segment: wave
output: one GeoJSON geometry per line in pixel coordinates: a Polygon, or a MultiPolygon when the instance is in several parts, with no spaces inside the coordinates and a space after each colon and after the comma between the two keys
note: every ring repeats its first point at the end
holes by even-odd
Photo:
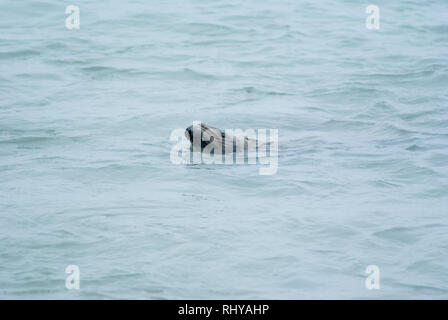
{"type": "Polygon", "coordinates": [[[37,50],[29,49],[25,49],[21,50],[3,52],[0,52],[0,59],[12,59],[10,58],[16,59],[20,59],[33,57],[40,56],[41,52],[37,50]]]}

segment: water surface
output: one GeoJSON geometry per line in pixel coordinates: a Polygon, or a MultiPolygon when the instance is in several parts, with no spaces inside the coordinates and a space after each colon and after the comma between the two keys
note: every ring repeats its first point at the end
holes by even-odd
{"type": "Polygon", "coordinates": [[[45,298],[80,299],[190,299],[313,298],[446,299],[448,295],[448,178],[448,3],[443,0],[421,1],[377,1],[381,18],[379,31],[365,28],[367,1],[142,1],[20,1],[4,0],[0,8],[0,298],[28,299],[45,298]],[[188,127],[194,119],[222,128],[275,128],[279,130],[279,167],[276,176],[259,176],[257,166],[174,165],[170,161],[170,133],[175,129],[188,127]],[[66,290],[64,269],[71,264],[80,266],[81,290],[66,290]],[[72,3],[81,9],[81,29],[65,29],[65,7],[72,3]],[[366,266],[377,265],[381,272],[381,290],[366,290],[366,266]]]}

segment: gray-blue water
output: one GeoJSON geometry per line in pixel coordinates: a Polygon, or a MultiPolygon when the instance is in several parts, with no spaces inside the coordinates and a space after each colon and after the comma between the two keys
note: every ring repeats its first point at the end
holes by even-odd
{"type": "Polygon", "coordinates": [[[446,0],[416,1],[227,1],[23,1],[1,0],[0,13],[0,298],[43,299],[139,298],[152,299],[331,298],[448,298],[448,4],[446,0]],[[279,163],[276,175],[261,176],[256,165],[175,165],[170,162],[171,130],[190,126],[194,119],[222,128],[275,128],[279,130],[279,163]],[[366,7],[372,3],[380,7],[380,30],[366,29],[366,7]],[[75,264],[80,268],[80,290],[67,290],[65,267],[75,264]],[[65,25],[67,5],[80,7],[80,30],[68,30],[65,25]],[[377,265],[380,271],[380,290],[366,289],[366,266],[377,265]]]}

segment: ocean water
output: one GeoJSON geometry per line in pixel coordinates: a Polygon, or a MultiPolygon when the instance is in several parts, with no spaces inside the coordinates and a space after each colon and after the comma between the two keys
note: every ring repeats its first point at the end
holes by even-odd
{"type": "Polygon", "coordinates": [[[448,2],[444,0],[414,1],[232,1],[117,1],[1,1],[0,12],[0,298],[41,299],[339,299],[448,299],[448,2]],[[175,165],[170,160],[172,130],[188,127],[196,119],[220,128],[273,128],[279,131],[278,172],[274,175],[259,175],[259,165],[175,165]],[[366,7],[372,3],[380,8],[380,30],[366,29],[366,7]],[[80,7],[80,30],[65,28],[67,5],[80,7]],[[67,265],[80,267],[80,290],[66,289],[67,265]],[[368,290],[365,283],[369,264],[380,268],[379,289],[368,290]]]}

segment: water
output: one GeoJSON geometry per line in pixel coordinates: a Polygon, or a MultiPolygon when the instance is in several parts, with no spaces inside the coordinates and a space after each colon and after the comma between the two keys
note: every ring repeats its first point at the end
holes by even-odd
{"type": "Polygon", "coordinates": [[[368,30],[365,26],[367,1],[145,1],[12,1],[0,5],[0,298],[60,298],[64,299],[123,298],[167,299],[318,298],[417,298],[448,299],[448,179],[448,22],[447,1],[375,1],[380,9],[380,30],[368,30]],[[279,132],[279,167],[276,175],[260,176],[257,165],[175,165],[170,162],[171,130],[190,126],[194,119],[222,128],[277,128],[279,132]],[[81,29],[65,29],[65,7],[71,3],[80,7],[81,29]],[[67,290],[65,268],[72,263],[80,268],[81,290],[67,290]],[[380,270],[380,290],[367,290],[365,285],[367,265],[377,265],[380,270]]]}

